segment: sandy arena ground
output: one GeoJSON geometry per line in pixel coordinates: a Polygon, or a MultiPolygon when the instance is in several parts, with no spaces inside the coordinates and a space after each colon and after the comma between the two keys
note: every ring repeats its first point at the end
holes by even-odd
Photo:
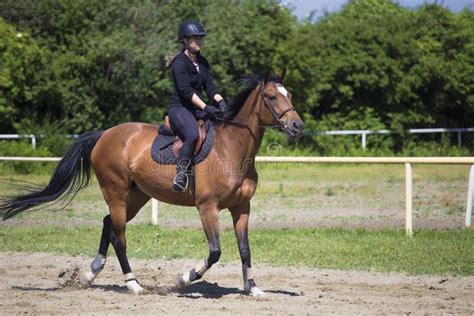
{"type": "Polygon", "coordinates": [[[249,297],[242,292],[240,263],[217,264],[198,282],[179,293],[173,286],[176,276],[194,266],[197,261],[189,260],[130,260],[135,274],[147,292],[140,295],[129,294],[125,286],[116,257],[110,257],[105,268],[90,288],[82,289],[69,284],[79,270],[88,267],[92,258],[41,253],[2,252],[0,256],[0,314],[83,314],[200,314],[211,315],[220,314],[296,315],[345,314],[474,314],[474,277],[443,277],[411,276],[393,273],[385,273],[260,266],[254,266],[254,272],[258,286],[268,294],[261,298],[249,297]]]}

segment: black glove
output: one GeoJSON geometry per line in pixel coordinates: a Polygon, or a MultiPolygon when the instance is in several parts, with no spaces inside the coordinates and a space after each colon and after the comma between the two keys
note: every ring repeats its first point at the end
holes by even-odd
{"type": "Polygon", "coordinates": [[[218,102],[218,106],[221,112],[226,113],[228,109],[227,105],[224,99],[222,99],[218,102]]]}
{"type": "Polygon", "coordinates": [[[206,114],[207,113],[210,117],[215,118],[221,117],[222,113],[219,109],[213,106],[207,105],[206,105],[203,110],[206,114]]]}

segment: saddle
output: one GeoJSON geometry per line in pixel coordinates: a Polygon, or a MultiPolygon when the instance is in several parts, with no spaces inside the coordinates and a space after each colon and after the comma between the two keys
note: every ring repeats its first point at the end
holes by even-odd
{"type": "MultiPolygon", "coordinates": [[[[171,165],[169,164],[177,164],[177,158],[183,143],[176,133],[176,132],[171,129],[168,117],[165,118],[165,123],[159,127],[158,132],[152,144],[151,153],[152,159],[159,164],[171,165]]],[[[198,132],[199,136],[196,142],[194,150],[193,164],[197,164],[205,159],[213,147],[215,133],[214,124],[209,120],[197,120],[198,128],[198,132]]]]}
{"type": "MultiPolygon", "coordinates": [[[[159,134],[170,135],[176,135],[176,138],[172,146],[172,151],[175,157],[178,157],[180,150],[183,146],[183,142],[171,128],[168,115],[166,115],[164,125],[161,125],[159,129],[159,134]]],[[[207,135],[207,131],[206,126],[204,120],[197,120],[198,128],[198,132],[199,136],[196,142],[194,150],[194,156],[198,153],[202,147],[207,135]]]]}

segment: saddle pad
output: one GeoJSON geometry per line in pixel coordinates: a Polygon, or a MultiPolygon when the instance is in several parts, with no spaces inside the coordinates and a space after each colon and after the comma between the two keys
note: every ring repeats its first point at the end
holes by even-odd
{"type": "MultiPolygon", "coordinates": [[[[156,162],[160,164],[167,165],[177,165],[177,157],[174,156],[173,151],[173,144],[176,138],[176,135],[159,134],[155,138],[152,144],[151,153],[152,159],[156,162]]],[[[199,163],[205,159],[209,153],[213,146],[214,142],[215,133],[214,132],[214,125],[209,119],[204,123],[206,124],[207,136],[199,152],[194,156],[192,161],[195,165],[199,163]]]]}

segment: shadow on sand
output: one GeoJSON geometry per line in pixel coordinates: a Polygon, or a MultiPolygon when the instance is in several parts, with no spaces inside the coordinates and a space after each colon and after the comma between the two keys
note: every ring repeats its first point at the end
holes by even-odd
{"type": "MultiPolygon", "coordinates": [[[[216,283],[210,283],[206,281],[202,281],[190,285],[182,289],[178,289],[173,286],[152,286],[142,285],[144,290],[140,295],[148,295],[152,294],[165,295],[176,293],[179,297],[192,298],[190,299],[207,298],[214,299],[229,295],[247,295],[245,292],[238,288],[234,287],[225,287],[221,286],[216,283]]],[[[80,287],[75,284],[74,285],[64,286],[58,286],[46,288],[23,286],[12,286],[12,289],[24,291],[39,291],[50,292],[74,290],[82,289],[86,291],[86,288],[80,287]]],[[[87,288],[99,290],[106,292],[111,292],[127,294],[129,292],[126,286],[121,286],[114,284],[94,284],[87,288]]],[[[267,294],[272,294],[292,296],[301,296],[305,294],[280,290],[265,290],[267,294]]]]}

